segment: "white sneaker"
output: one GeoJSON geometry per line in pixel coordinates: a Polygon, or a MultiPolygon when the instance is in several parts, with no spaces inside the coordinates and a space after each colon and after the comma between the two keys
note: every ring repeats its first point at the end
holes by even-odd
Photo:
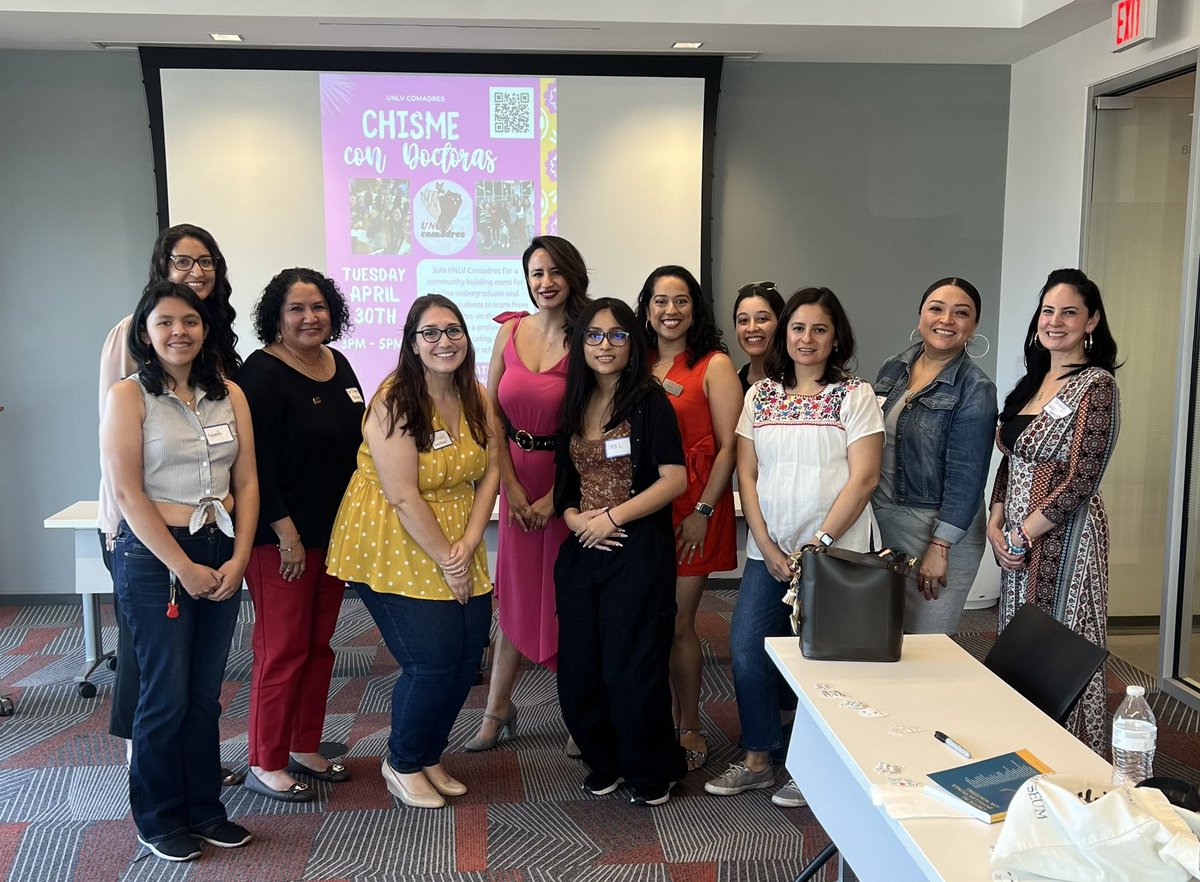
{"type": "Polygon", "coordinates": [[[796,785],[793,779],[789,778],[787,784],[772,795],[771,800],[777,806],[793,808],[802,807],[807,805],[807,801],[796,785]]]}

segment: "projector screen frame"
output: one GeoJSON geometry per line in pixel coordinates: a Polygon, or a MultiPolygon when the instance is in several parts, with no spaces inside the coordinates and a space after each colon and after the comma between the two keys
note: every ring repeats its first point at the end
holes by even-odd
{"type": "Polygon", "coordinates": [[[701,182],[700,282],[709,300],[713,302],[713,263],[712,259],[713,185],[717,112],[724,58],[720,56],[672,55],[632,55],[398,52],[369,50],[269,50],[265,49],[140,47],[139,52],[148,111],[154,167],[158,229],[169,226],[169,204],[161,73],[163,69],[233,69],[299,71],[337,71],[359,73],[454,74],[637,77],[678,77],[704,80],[701,182]]]}

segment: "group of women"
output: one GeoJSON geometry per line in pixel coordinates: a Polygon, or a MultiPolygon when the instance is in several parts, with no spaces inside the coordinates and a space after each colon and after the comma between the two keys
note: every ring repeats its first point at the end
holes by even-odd
{"type": "MultiPolygon", "coordinates": [[[[251,834],[227,819],[219,798],[218,697],[244,572],[255,608],[247,787],[284,802],[314,799],[311,780],[345,781],[350,771],[317,752],[334,655],[328,649],[345,583],[359,594],[401,669],[392,693],[392,727],[381,771],[388,790],[408,806],[434,809],[468,790],[441,765],[450,731],[476,678],[495,600],[498,617],[487,706],[466,750],[488,750],[517,734],[513,685],[522,656],[556,671],[569,751],[587,763],[583,789],[602,796],[627,783],[634,803],[660,806],[687,771],[704,765],[709,751],[700,714],[701,652],[695,617],[707,575],[736,568],[732,482],[735,469],[750,536],[729,638],[744,757],[705,785],[719,796],[775,786],[793,701],[763,649],[763,638],[788,633],[783,595],[794,554],[811,542],[863,551],[890,545],[921,555],[904,612],[907,631],[954,631],[986,543],[1004,570],[1001,627],[1021,603],[1034,601],[1099,644],[1105,639],[1107,529],[1097,487],[1117,433],[1116,351],[1096,286],[1076,269],[1051,273],[1030,326],[1025,375],[997,414],[995,386],[968,353],[983,309],[979,292],[965,279],[942,278],[923,293],[910,346],[882,366],[874,386],[853,374],[855,339],[845,309],[829,288],[804,288],[785,302],[773,281],[744,285],[734,302],[735,337],[750,361],[736,373],[699,282],[682,266],[661,266],[648,276],[634,309],[616,298],[589,299],[586,263],[570,241],[537,236],[521,256],[533,311],[501,315],[486,389],[478,385],[471,334],[457,305],[439,294],[418,297],[406,317],[397,367],[368,400],[344,357],[329,347],[347,328],[346,304],[333,281],[310,269],[285,270],[269,283],[255,309],[255,329],[264,347],[239,363],[224,257],[209,233],[186,224],[161,233],[143,299],[106,343],[102,366],[102,531],[110,548],[121,632],[112,732],[131,739],[130,798],[141,841],[162,858],[187,861],[199,855],[198,839],[223,847],[243,845],[251,834]],[[494,595],[483,538],[498,491],[501,515],[494,595]],[[994,438],[1004,456],[985,525],[982,495],[994,438]]],[[[1096,683],[1070,724],[1102,753],[1102,696],[1096,683]]],[[[772,801],[801,806],[804,798],[789,781],[772,801]]]]}

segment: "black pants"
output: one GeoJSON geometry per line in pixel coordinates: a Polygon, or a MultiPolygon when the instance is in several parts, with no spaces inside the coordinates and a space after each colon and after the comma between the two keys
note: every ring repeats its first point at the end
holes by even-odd
{"type": "Polygon", "coordinates": [[[653,786],[679,780],[686,774],[685,754],[675,738],[669,681],[669,662],[675,619],[675,571],[673,538],[668,509],[665,519],[654,516],[628,524],[624,547],[609,552],[583,548],[573,534],[564,539],[554,568],[559,625],[558,692],[564,719],[591,770],[609,776],[622,775],[631,786],[653,786]]]}
{"type": "MultiPolygon", "coordinates": [[[[137,704],[140,680],[140,674],[130,633],[124,617],[120,613],[118,597],[114,589],[113,596],[114,617],[118,628],[116,656],[117,664],[110,713],[110,735],[127,740],[132,740],[133,720],[137,704]]],[[[104,532],[99,532],[103,563],[111,575],[113,570],[112,554],[107,547],[104,532]]]]}

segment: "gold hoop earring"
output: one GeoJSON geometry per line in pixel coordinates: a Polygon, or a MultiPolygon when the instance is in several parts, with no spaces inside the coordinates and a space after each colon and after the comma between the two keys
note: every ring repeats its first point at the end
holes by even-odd
{"type": "Polygon", "coordinates": [[[1090,353],[1093,346],[1093,338],[1090,332],[1085,338],[1084,349],[1085,353],[1090,353]]]}
{"type": "Polygon", "coordinates": [[[1045,347],[1041,344],[1036,329],[1030,336],[1029,345],[1033,348],[1045,351],[1045,347]]]}
{"type": "Polygon", "coordinates": [[[916,343],[917,339],[916,338],[920,336],[919,328],[914,328],[910,333],[910,343],[916,343]]]}
{"type": "Polygon", "coordinates": [[[968,356],[974,359],[978,359],[987,355],[990,351],[990,341],[985,335],[976,333],[969,341],[965,349],[968,356]],[[969,348],[970,344],[981,337],[985,342],[987,348],[981,353],[972,353],[969,348]]]}

